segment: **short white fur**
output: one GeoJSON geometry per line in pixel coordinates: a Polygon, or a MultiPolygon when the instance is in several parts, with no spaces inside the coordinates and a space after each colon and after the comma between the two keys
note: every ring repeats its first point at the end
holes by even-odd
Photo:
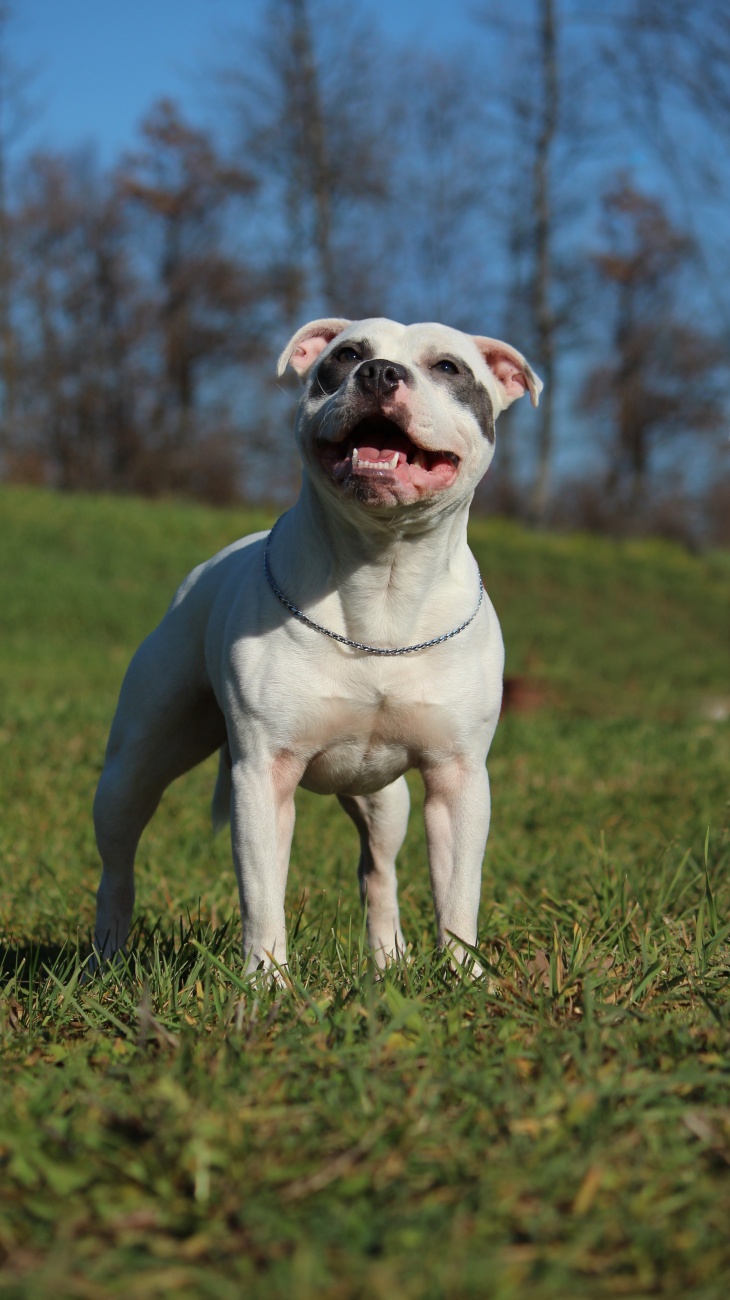
{"type": "MultiPolygon", "coordinates": [[[[110,958],[127,941],[134,908],[134,862],[138,841],[168,784],[218,748],[221,756],[213,809],[216,822],[229,821],[240,899],[243,951],[249,971],[286,967],[285,893],[297,786],[338,797],[361,835],[359,876],[372,950],[380,966],[405,951],[397,900],[396,857],[406,832],[410,804],[404,772],[418,768],[425,784],[424,814],[438,939],[460,962],[476,940],[481,871],[491,812],[486,759],[500,712],[504,647],[497,618],[486,595],[475,621],[456,638],[410,656],[378,659],[323,637],[288,615],[264,579],[262,533],[239,540],[187,576],[164,618],[138,650],[124,679],[93,811],[103,868],[95,929],[96,958],[110,958]]],[[[279,523],[271,549],[271,567],[281,590],[316,622],[355,641],[397,647],[426,641],[464,622],[476,603],[479,576],[465,536],[470,501],[495,452],[473,412],[431,368],[441,352],[463,360],[490,395],[495,416],[526,390],[536,405],[541,385],[522,355],[505,343],[432,324],[405,326],[383,319],[354,322],[339,319],[312,322],[297,331],[280,358],[280,373],[290,363],[306,384],[295,427],[304,470],[300,499],[279,523]],[[347,448],[347,427],[369,401],[381,416],[395,416],[417,449],[399,481],[392,466],[361,465],[350,455],[338,480],[328,471],[323,452],[347,448]],[[403,367],[408,378],[391,392],[365,397],[354,366],[334,393],[317,382],[318,367],[349,341],[368,340],[373,355],[403,367]],[[447,453],[457,466],[438,479],[424,468],[435,453],[447,453]]]]}

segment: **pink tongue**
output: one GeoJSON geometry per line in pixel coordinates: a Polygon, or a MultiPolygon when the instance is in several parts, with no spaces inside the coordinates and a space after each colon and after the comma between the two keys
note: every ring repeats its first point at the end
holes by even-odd
{"type": "Polygon", "coordinates": [[[395,453],[394,450],[382,449],[377,449],[365,446],[357,447],[359,460],[379,461],[377,460],[391,461],[395,453]]]}

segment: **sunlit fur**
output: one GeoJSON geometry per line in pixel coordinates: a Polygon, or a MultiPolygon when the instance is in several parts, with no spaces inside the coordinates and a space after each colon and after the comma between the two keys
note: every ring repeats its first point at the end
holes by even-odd
{"type": "MultiPolygon", "coordinates": [[[[97,956],[106,959],[127,940],[134,900],[134,858],[139,837],[169,782],[219,747],[222,755],[213,811],[219,820],[230,818],[233,852],[240,893],[244,951],[250,971],[262,964],[280,973],[286,962],[284,898],[297,786],[337,795],[361,834],[360,880],[373,951],[381,965],[405,949],[398,913],[395,858],[405,834],[409,809],[404,771],[416,767],[423,775],[428,852],[439,939],[474,944],[490,804],[485,762],[500,710],[503,650],[498,620],[486,595],[476,618],[458,637],[410,656],[380,658],[343,646],[296,621],[268,587],[263,570],[264,533],[240,540],[188,575],[161,624],[138,649],[123,685],[93,812],[103,866],[95,934],[97,956]]],[[[282,355],[306,382],[295,429],[304,469],[300,498],[278,524],[271,548],[271,569],[281,590],[316,622],[355,641],[395,648],[435,638],[464,622],[478,601],[478,572],[466,540],[467,514],[474,489],[495,451],[469,406],[456,399],[434,362],[443,351],[464,361],[488,392],[495,416],[526,389],[536,403],[540,384],[521,355],[508,345],[431,324],[406,327],[383,319],[354,322],[316,321],[298,331],[282,355]],[[358,487],[323,470],[321,440],[338,441],[359,401],[352,378],[328,396],[316,382],[316,363],[330,349],[358,336],[370,339],[375,355],[406,367],[410,379],[383,398],[383,410],[397,410],[415,446],[452,455],[457,469],[438,478],[405,470],[401,480],[376,473],[358,487]]]]}

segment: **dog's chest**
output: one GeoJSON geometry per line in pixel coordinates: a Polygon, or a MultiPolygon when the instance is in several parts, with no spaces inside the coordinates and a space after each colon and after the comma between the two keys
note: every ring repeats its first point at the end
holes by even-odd
{"type": "Polygon", "coordinates": [[[467,746],[476,710],[469,707],[469,685],[456,685],[417,664],[357,662],[347,670],[323,676],[317,695],[302,701],[291,720],[291,747],[305,769],[300,784],[319,793],[364,794],[382,788],[410,768],[446,757],[467,746]]]}
{"type": "Polygon", "coordinates": [[[423,768],[464,756],[485,755],[499,712],[503,655],[498,623],[486,597],[479,619],[460,637],[414,655],[381,658],[349,652],[309,632],[279,627],[268,637],[236,637],[231,644],[227,675],[227,716],[241,752],[261,756],[256,761],[271,762],[290,779],[318,793],[367,794],[383,788],[410,768],[423,768]]]}

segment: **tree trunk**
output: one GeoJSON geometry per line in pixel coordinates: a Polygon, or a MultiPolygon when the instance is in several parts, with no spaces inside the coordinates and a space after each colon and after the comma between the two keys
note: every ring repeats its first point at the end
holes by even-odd
{"type": "MultiPolygon", "coordinates": [[[[10,248],[10,223],[7,205],[6,180],[7,161],[4,122],[5,105],[2,98],[4,88],[2,70],[0,68],[0,383],[2,387],[2,402],[0,418],[0,449],[6,449],[11,445],[15,408],[16,367],[15,362],[15,342],[11,319],[12,263],[10,248]]],[[[6,16],[0,10],[0,26],[6,16]]],[[[4,57],[0,49],[0,60],[4,57]]]]}
{"type": "Polygon", "coordinates": [[[542,79],[542,105],[540,129],[536,145],[534,166],[535,218],[535,270],[533,288],[537,343],[537,359],[545,385],[538,435],[538,462],[530,506],[531,517],[538,523],[544,521],[550,497],[553,443],[555,321],[552,306],[552,247],[553,221],[551,205],[551,183],[552,153],[557,127],[559,89],[558,84],[554,0],[540,0],[540,60],[542,79]]]}
{"type": "Polygon", "coordinates": [[[314,237],[321,291],[327,309],[334,310],[337,305],[336,279],[332,243],[332,221],[329,166],[325,125],[317,65],[312,43],[306,0],[288,0],[291,13],[293,53],[302,91],[303,135],[306,142],[307,159],[315,222],[314,237]]]}

